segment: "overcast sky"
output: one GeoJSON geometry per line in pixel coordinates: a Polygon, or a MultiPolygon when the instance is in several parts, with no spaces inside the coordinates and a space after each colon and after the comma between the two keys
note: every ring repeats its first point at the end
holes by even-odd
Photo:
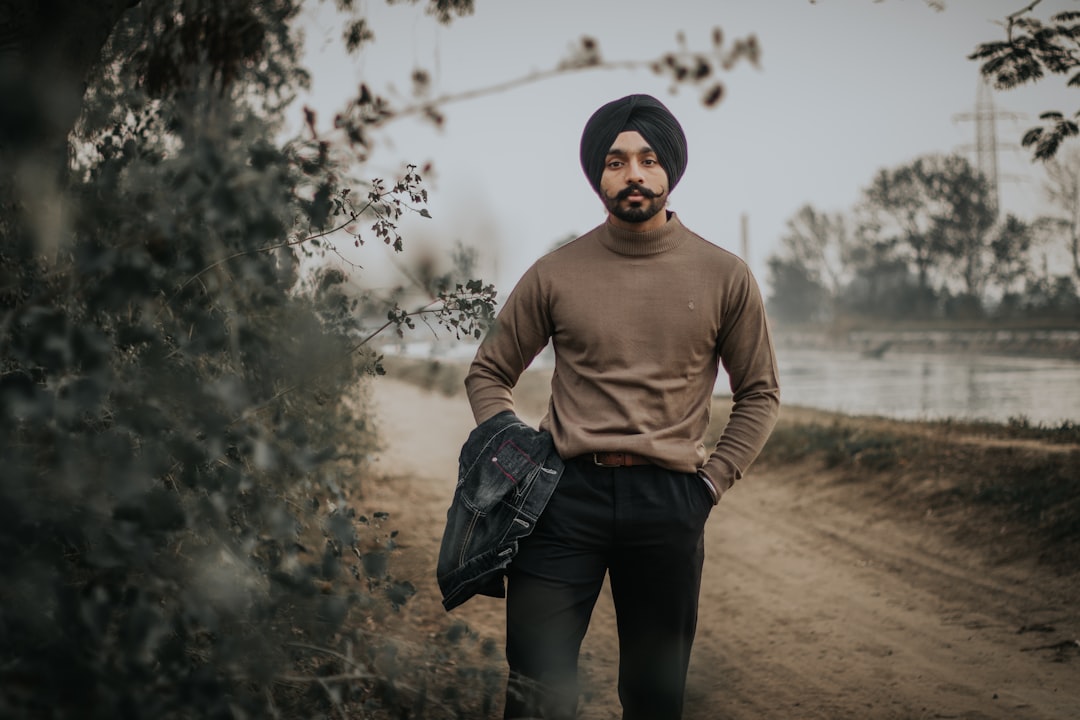
{"type": "MultiPolygon", "coordinates": [[[[679,117],[689,139],[689,165],[669,204],[691,230],[740,255],[740,216],[747,215],[750,240],[748,259],[761,284],[767,285],[766,256],[776,251],[787,219],[804,203],[825,211],[848,211],[877,170],[899,166],[923,154],[965,152],[975,143],[975,124],[956,117],[974,111],[979,65],[966,58],[978,43],[1005,37],[999,22],[1031,0],[946,0],[944,12],[936,12],[921,0],[650,0],[476,0],[476,14],[441,27],[418,6],[366,0],[366,13],[377,40],[356,57],[338,52],[341,27],[327,7],[306,22],[313,91],[300,99],[318,110],[323,129],[363,81],[382,93],[392,86],[405,98],[414,66],[431,71],[436,94],[468,91],[555,67],[582,34],[595,37],[606,60],[649,60],[677,48],[676,36],[681,30],[690,49],[708,49],[713,26],[721,26],[728,41],[756,34],[762,51],[760,69],[744,63],[725,75],[726,99],[712,111],[701,107],[698,91],[684,86],[672,94],[668,81],[646,70],[599,70],[576,73],[445,107],[446,126],[439,132],[419,120],[403,119],[388,126],[371,161],[359,171],[361,175],[389,177],[405,163],[435,165],[429,180],[431,221],[416,219],[403,226],[416,245],[450,249],[457,240],[483,250],[481,274],[507,292],[529,264],[559,241],[585,232],[604,220],[604,211],[577,162],[580,131],[591,113],[603,103],[636,91],[656,95],[679,117]]],[[[1018,145],[1021,135],[1045,110],[1076,111],[1080,94],[1053,77],[1031,88],[994,93],[996,109],[1024,117],[997,121],[1002,210],[1030,219],[1042,212],[1041,170],[1018,145]]],[[[1078,0],[1044,0],[1035,11],[1039,18],[1080,6],[1078,0]]],[[[355,256],[377,285],[379,251],[355,256]]]]}

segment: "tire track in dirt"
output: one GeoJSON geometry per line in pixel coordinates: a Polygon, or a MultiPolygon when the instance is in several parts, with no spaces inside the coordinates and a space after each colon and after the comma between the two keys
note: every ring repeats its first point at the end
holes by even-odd
{"type": "Polygon", "coordinates": [[[1056,618],[1056,624],[1076,637],[1076,610],[1038,591],[1043,582],[1033,574],[1020,581],[1017,568],[991,568],[938,540],[891,522],[853,519],[873,516],[874,508],[848,508],[813,500],[814,491],[768,471],[753,474],[721,503],[708,528],[708,568],[702,596],[703,620],[690,682],[701,705],[693,718],[934,718],[1077,718],[1080,701],[1077,666],[1023,650],[1033,639],[1016,631],[1032,615],[1056,618]]]}

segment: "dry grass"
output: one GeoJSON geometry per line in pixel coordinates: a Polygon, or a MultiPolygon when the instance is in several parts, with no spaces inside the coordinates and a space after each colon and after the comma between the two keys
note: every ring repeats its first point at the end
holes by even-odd
{"type": "Polygon", "coordinates": [[[1017,428],[1007,424],[898,421],[880,418],[853,417],[801,408],[786,408],[758,463],[774,468],[814,466],[833,482],[846,484],[893,507],[894,513],[937,526],[965,544],[986,549],[998,561],[1035,557],[1066,573],[1080,570],[1080,445],[1069,441],[1071,430],[1017,428]]]}

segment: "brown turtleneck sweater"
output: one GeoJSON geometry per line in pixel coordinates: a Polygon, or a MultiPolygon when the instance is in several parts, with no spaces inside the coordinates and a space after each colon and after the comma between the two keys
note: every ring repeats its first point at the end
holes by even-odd
{"type": "Polygon", "coordinates": [[[621,229],[608,222],[539,259],[518,282],[477,353],[464,383],[477,423],[513,407],[512,390],[522,372],[551,339],[555,355],[549,410],[539,427],[549,431],[562,458],[603,451],[630,452],[646,456],[659,465],[679,472],[703,471],[720,494],[743,474],[762,448],[775,423],[780,403],[775,356],[759,290],[744,261],[686,229],[672,212],[662,229],[639,233],[621,229]],[[720,362],[729,376],[734,405],[729,422],[710,456],[703,443],[720,362]]]}

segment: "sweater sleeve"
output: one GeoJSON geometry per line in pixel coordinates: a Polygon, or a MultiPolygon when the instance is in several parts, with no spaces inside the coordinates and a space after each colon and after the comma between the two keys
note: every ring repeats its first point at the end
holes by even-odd
{"type": "Polygon", "coordinates": [[[542,290],[538,271],[535,265],[528,270],[508,297],[477,352],[465,380],[465,388],[476,422],[479,424],[505,410],[514,410],[512,391],[522,373],[546,345],[552,333],[550,315],[542,290]]]}
{"type": "Polygon", "coordinates": [[[717,346],[720,360],[728,374],[733,400],[731,415],[713,452],[702,470],[715,487],[718,496],[740,479],[761,450],[778,420],[780,396],[777,363],[760,291],[748,268],[744,266],[742,280],[734,285],[727,303],[730,310],[726,315],[717,346]]]}

